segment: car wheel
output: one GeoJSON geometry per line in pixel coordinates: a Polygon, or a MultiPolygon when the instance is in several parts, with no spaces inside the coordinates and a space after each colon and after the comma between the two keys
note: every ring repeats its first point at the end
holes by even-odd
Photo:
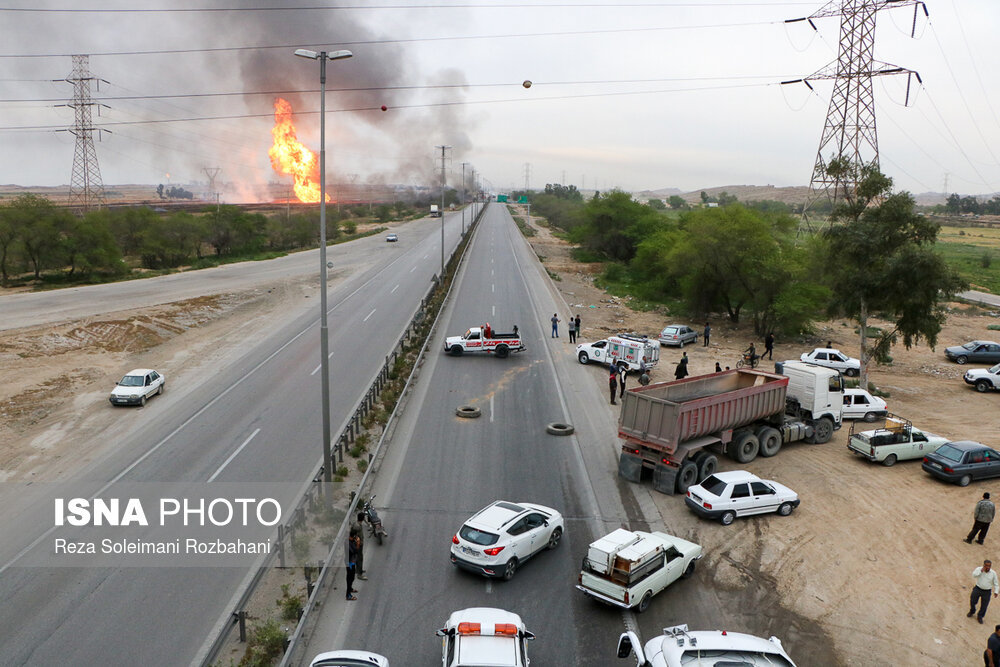
{"type": "Polygon", "coordinates": [[[864,422],[870,423],[875,422],[877,418],[875,414],[871,412],[866,412],[863,418],[864,422]]]}
{"type": "Polygon", "coordinates": [[[859,375],[859,371],[855,369],[845,369],[844,374],[848,377],[855,377],[859,375]]]}
{"type": "Polygon", "coordinates": [[[681,339],[679,341],[679,348],[682,349],[683,349],[684,345],[684,341],[685,340],[681,339]]]}
{"type": "Polygon", "coordinates": [[[681,494],[686,493],[689,487],[697,483],[698,479],[698,466],[693,462],[689,460],[682,463],[676,478],[676,484],[677,492],[681,494]]]}
{"type": "Polygon", "coordinates": [[[165,383],[160,385],[157,391],[157,395],[162,395],[162,394],[164,391],[165,387],[165,383]]]}
{"type": "Polygon", "coordinates": [[[463,353],[463,348],[458,345],[454,345],[449,349],[449,353],[453,356],[461,356],[463,353]]]}
{"type": "Polygon", "coordinates": [[[508,357],[509,353],[509,347],[506,345],[500,345],[496,347],[495,353],[498,358],[504,358],[508,357]]]}
{"type": "Polygon", "coordinates": [[[561,538],[562,532],[561,528],[556,527],[551,533],[548,541],[547,548],[551,550],[556,548],[559,543],[561,538]]]}
{"type": "Polygon", "coordinates": [[[978,392],[983,393],[987,392],[991,387],[990,383],[985,380],[979,380],[975,383],[975,387],[978,392]]]}
{"type": "Polygon", "coordinates": [[[814,425],[814,434],[812,440],[813,444],[823,444],[829,441],[833,434],[833,425],[830,419],[823,417],[816,421],[814,425]]]}
{"type": "Polygon", "coordinates": [[[512,558],[507,562],[505,566],[502,574],[502,578],[506,581],[511,580],[516,572],[518,564],[516,558],[512,558]]]}
{"type": "Polygon", "coordinates": [[[965,487],[969,485],[971,481],[971,475],[963,475],[957,482],[958,486],[965,487]]]}
{"type": "Polygon", "coordinates": [[[897,456],[894,454],[889,454],[883,461],[883,465],[887,467],[893,466],[897,461],[897,456]]]}
{"type": "Polygon", "coordinates": [[[720,522],[725,526],[731,525],[735,519],[736,515],[733,511],[725,511],[720,517],[720,522]]]}
{"type": "Polygon", "coordinates": [[[787,516],[791,514],[793,510],[793,507],[791,503],[785,502],[780,505],[777,511],[778,514],[782,516],[787,516]]]}
{"type": "Polygon", "coordinates": [[[696,567],[696,560],[692,560],[688,565],[680,577],[685,579],[689,578],[694,574],[696,567]]]}
{"type": "Polygon", "coordinates": [[[753,461],[757,456],[759,452],[759,442],[756,436],[752,433],[746,432],[735,441],[731,446],[732,457],[738,462],[744,464],[753,461]]]}
{"type": "Polygon", "coordinates": [[[652,597],[652,591],[647,591],[643,596],[640,601],[637,607],[637,611],[641,613],[645,612],[648,608],[650,604],[652,597]]]}
{"type": "Polygon", "coordinates": [[[580,363],[585,365],[588,364],[590,359],[588,354],[585,352],[580,352],[578,356],[578,359],[580,363]]]}
{"type": "Polygon", "coordinates": [[[759,431],[757,435],[759,443],[759,452],[761,456],[768,457],[776,455],[780,450],[783,444],[782,437],[779,431],[771,427],[765,427],[759,431]]]}
{"type": "Polygon", "coordinates": [[[146,405],[147,399],[145,395],[144,395],[140,397],[140,399],[139,403],[140,407],[144,407],[146,405]]]}
{"type": "Polygon", "coordinates": [[[964,355],[963,355],[956,358],[956,362],[960,365],[964,365],[968,362],[968,357],[964,355]]]}

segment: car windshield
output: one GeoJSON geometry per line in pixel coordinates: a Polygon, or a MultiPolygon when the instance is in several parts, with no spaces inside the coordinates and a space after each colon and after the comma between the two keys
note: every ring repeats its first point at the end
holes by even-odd
{"type": "Polygon", "coordinates": [[[498,541],[499,535],[479,530],[465,524],[460,531],[460,536],[465,540],[481,546],[487,546],[495,544],[498,541]]]}
{"type": "Polygon", "coordinates": [[[975,341],[964,344],[960,347],[967,350],[971,350],[975,349],[978,345],[979,343],[975,341]]]}
{"type": "Polygon", "coordinates": [[[137,387],[144,386],[144,376],[132,375],[125,375],[118,384],[121,386],[130,387],[137,387]]]}
{"type": "Polygon", "coordinates": [[[701,485],[705,490],[717,496],[721,496],[726,487],[726,483],[715,476],[711,475],[702,482],[701,485]]]}
{"type": "Polygon", "coordinates": [[[989,369],[989,372],[993,374],[1000,374],[1000,363],[997,364],[989,369]]]}
{"type": "Polygon", "coordinates": [[[950,444],[945,444],[936,450],[935,454],[948,460],[958,463],[962,461],[964,451],[950,444]]]}

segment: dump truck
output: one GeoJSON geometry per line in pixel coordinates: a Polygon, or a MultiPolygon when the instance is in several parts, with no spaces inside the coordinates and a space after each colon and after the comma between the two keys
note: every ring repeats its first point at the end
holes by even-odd
{"type": "Polygon", "coordinates": [[[783,444],[798,441],[825,443],[842,424],[843,384],[839,371],[796,361],[777,363],[775,372],[744,368],[631,388],[624,393],[619,420],[619,436],[621,443],[619,475],[629,481],[641,482],[644,470],[651,471],[653,488],[667,494],[686,493],[688,487],[703,480],[716,471],[718,463],[717,454],[725,454],[740,463],[748,463],[759,455],[768,457],[777,454],[783,444]]]}

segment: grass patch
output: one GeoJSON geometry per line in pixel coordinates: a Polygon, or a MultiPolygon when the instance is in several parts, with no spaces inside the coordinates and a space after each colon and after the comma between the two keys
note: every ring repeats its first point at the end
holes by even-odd
{"type": "Polygon", "coordinates": [[[513,219],[518,228],[525,237],[531,237],[536,236],[537,233],[535,229],[527,223],[523,217],[518,216],[514,216],[513,219]]]}
{"type": "Polygon", "coordinates": [[[580,247],[575,247],[570,250],[570,255],[574,261],[585,263],[599,263],[605,261],[599,254],[591,250],[580,247]]]}
{"type": "Polygon", "coordinates": [[[1000,294],[1000,229],[941,227],[939,234],[936,249],[949,265],[953,267],[972,288],[990,292],[996,294],[1000,294]]]}

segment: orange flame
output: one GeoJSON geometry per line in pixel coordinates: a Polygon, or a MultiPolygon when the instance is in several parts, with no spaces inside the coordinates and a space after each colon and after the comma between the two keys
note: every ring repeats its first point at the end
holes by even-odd
{"type": "MultiPolygon", "coordinates": [[[[294,180],[294,191],[298,199],[304,203],[316,203],[320,201],[320,188],[319,163],[317,155],[311,151],[298,141],[292,118],[291,103],[281,98],[276,98],[274,103],[275,115],[275,125],[272,130],[273,144],[269,151],[272,167],[278,173],[292,176],[294,180]]],[[[331,201],[328,193],[325,200],[331,201]]]]}

